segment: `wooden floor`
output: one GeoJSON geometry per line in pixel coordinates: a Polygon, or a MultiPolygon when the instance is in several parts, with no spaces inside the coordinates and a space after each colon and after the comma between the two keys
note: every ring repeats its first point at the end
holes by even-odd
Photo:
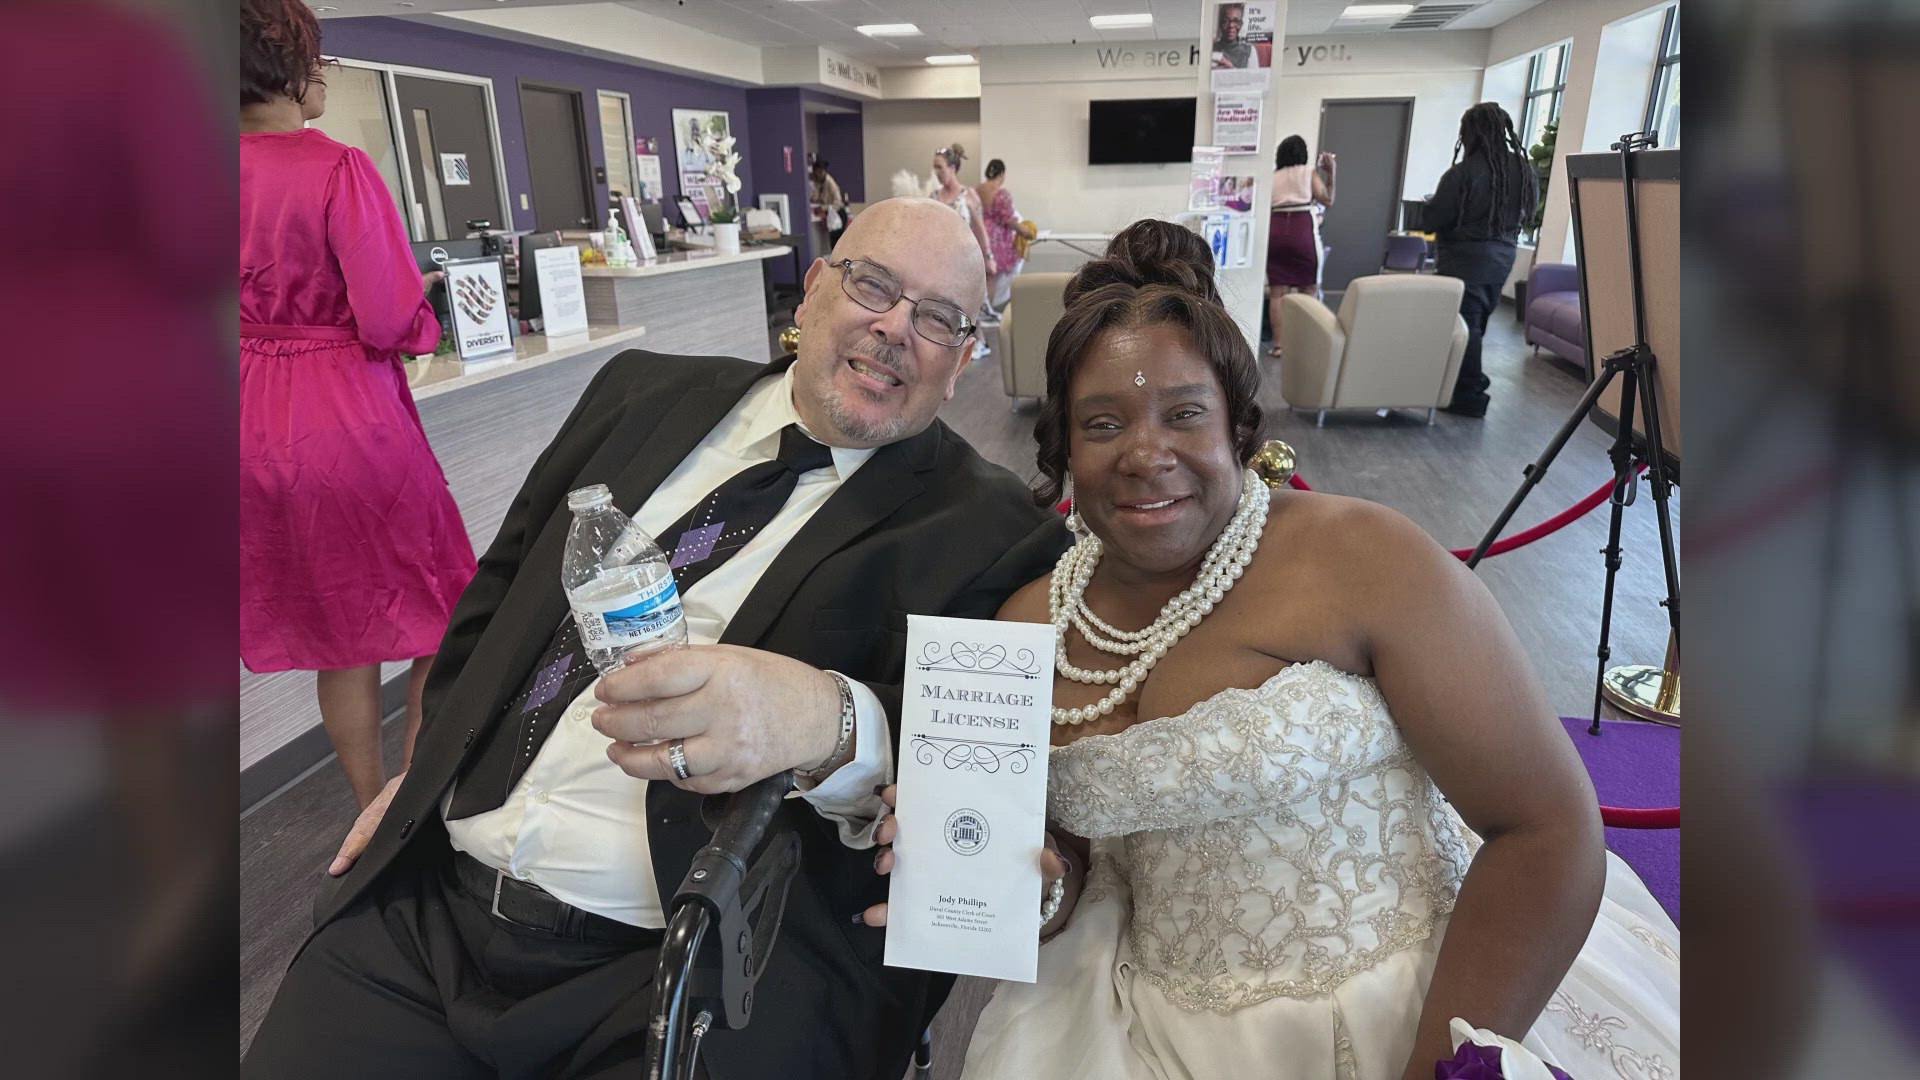
{"type": "MultiPolygon", "coordinates": [[[[1331,415],[1323,429],[1287,412],[1279,398],[1277,372],[1271,372],[1263,399],[1269,414],[1269,436],[1289,441],[1299,458],[1300,475],[1317,489],[1372,499],[1404,512],[1448,547],[1472,547],[1580,397],[1581,382],[1565,370],[1531,355],[1508,309],[1493,316],[1484,348],[1493,404],[1484,421],[1440,415],[1430,428],[1422,415],[1331,415]]],[[[241,822],[242,1045],[251,1038],[292,951],[306,930],[311,900],[324,868],[355,815],[351,794],[331,761],[255,810],[241,822]]],[[[1591,710],[1607,519],[1604,507],[1550,538],[1484,563],[1478,570],[1512,621],[1560,714],[1585,716],[1591,710]]],[[[1619,577],[1612,641],[1614,663],[1659,662],[1666,645],[1664,590],[1651,500],[1645,489],[1624,520],[1625,561],[1619,577]]],[[[1011,411],[992,358],[971,366],[942,416],[987,456],[1027,478],[1033,476],[1033,404],[1011,411]]],[[[1559,512],[1608,478],[1607,436],[1588,424],[1580,429],[1517,517],[1513,528],[1526,527],[1559,512]]],[[[936,1024],[935,1077],[955,1078],[987,987],[977,980],[962,980],[936,1024]]],[[[456,461],[440,446],[450,478],[494,456],[529,461],[546,436],[517,423],[472,427],[456,461]]],[[[468,516],[476,537],[490,529],[468,516]]]]}

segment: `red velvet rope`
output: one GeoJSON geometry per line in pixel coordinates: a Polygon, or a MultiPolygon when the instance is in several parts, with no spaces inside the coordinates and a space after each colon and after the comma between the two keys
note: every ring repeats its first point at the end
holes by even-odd
{"type": "MultiPolygon", "coordinates": [[[[1502,554],[1526,545],[1558,531],[1587,514],[1609,498],[1614,484],[1610,479],[1565,511],[1537,525],[1491,544],[1486,553],[1487,557],[1502,554]]],[[[1314,490],[1297,473],[1289,476],[1287,483],[1293,488],[1309,492],[1314,490]]],[[[1472,557],[1472,548],[1451,550],[1451,554],[1464,561],[1472,557]]],[[[1055,506],[1058,512],[1065,514],[1071,509],[1071,500],[1064,500],[1055,506]]],[[[1646,467],[1644,463],[1638,467],[1643,472],[1646,467]]]]}
{"type": "Polygon", "coordinates": [[[1603,825],[1610,827],[1634,829],[1674,829],[1680,827],[1680,807],[1650,808],[1625,808],[1602,805],[1600,809],[1603,825]]]}
{"type": "MultiPolygon", "coordinates": [[[[1496,542],[1487,549],[1486,556],[1499,555],[1533,542],[1560,530],[1591,511],[1607,500],[1613,487],[1613,481],[1609,480],[1567,510],[1533,527],[1496,542]]],[[[1314,490],[1296,474],[1289,477],[1289,485],[1304,492],[1314,490]]],[[[1472,548],[1451,550],[1452,555],[1464,561],[1472,557],[1472,548]]],[[[1640,468],[1643,472],[1646,467],[1643,463],[1640,468]]]]}

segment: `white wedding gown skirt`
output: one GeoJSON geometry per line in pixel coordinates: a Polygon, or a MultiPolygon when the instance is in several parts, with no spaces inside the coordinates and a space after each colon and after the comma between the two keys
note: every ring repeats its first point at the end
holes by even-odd
{"type": "MultiPolygon", "coordinates": [[[[1410,757],[1371,681],[1316,663],[1287,668],[1256,690],[1229,690],[1176,717],[1136,725],[1117,735],[1086,737],[1051,754],[1050,814],[1060,825],[1097,839],[1087,887],[1066,931],[1042,947],[1035,984],[1002,983],[980,1018],[967,1054],[964,1080],[1176,1080],[1257,1077],[1267,1080],[1401,1080],[1454,895],[1477,843],[1410,757]]],[[[1577,1080],[1669,1080],[1678,1076],[1678,932],[1631,869],[1609,853],[1605,898],[1580,955],[1523,1044],[1577,1080]]]]}

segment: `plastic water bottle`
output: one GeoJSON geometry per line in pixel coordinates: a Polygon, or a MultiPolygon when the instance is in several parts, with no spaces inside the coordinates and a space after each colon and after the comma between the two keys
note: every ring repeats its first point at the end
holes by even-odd
{"type": "Polygon", "coordinates": [[[561,581],[588,657],[603,674],[614,671],[634,657],[663,648],[685,647],[687,630],[679,594],[667,559],[652,537],[614,506],[611,492],[606,485],[592,485],[568,493],[568,505],[575,515],[563,559],[561,581]]]}

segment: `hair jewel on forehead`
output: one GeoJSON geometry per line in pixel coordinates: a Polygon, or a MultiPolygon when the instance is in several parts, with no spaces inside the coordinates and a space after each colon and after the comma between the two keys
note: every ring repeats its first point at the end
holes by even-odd
{"type": "Polygon", "coordinates": [[[1134,381],[1135,385],[1143,387],[1146,383],[1146,380],[1142,371],[1136,370],[1136,377],[1134,381]]]}

